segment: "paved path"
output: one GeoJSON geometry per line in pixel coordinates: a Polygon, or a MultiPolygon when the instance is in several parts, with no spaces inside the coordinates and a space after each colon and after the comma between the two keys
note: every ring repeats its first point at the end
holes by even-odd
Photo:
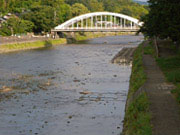
{"type": "Polygon", "coordinates": [[[147,81],[145,84],[145,90],[146,90],[149,97],[149,99],[151,103],[150,108],[152,115],[153,135],[180,135],[180,114],[179,110],[180,110],[179,106],[175,99],[171,93],[171,89],[172,90],[174,86],[172,84],[168,84],[167,85],[166,80],[163,74],[157,65],[153,57],[149,55],[144,55],[143,58],[143,62],[145,67],[145,71],[147,74],[147,81]]]}

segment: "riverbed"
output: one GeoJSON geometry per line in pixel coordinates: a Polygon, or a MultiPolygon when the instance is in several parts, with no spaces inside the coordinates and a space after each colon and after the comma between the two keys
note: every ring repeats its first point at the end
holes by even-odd
{"type": "Polygon", "coordinates": [[[3,54],[0,55],[0,95],[1,99],[0,104],[0,135],[119,135],[122,131],[125,107],[126,100],[128,92],[131,67],[127,65],[119,65],[111,63],[111,59],[124,47],[135,47],[143,40],[143,36],[136,36],[128,35],[126,36],[117,36],[92,39],[77,44],[61,45],[49,48],[3,54]]]}

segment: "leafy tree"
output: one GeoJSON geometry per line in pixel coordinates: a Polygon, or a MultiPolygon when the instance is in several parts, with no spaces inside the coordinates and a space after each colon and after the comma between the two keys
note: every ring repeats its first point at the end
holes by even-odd
{"type": "Polygon", "coordinates": [[[11,18],[6,22],[3,23],[1,28],[0,29],[1,32],[0,33],[5,36],[6,35],[10,36],[11,35],[23,33],[32,32],[32,29],[34,25],[32,22],[25,20],[20,19],[16,17],[13,17],[11,18]]]}
{"type": "Polygon", "coordinates": [[[6,5],[5,0],[0,0],[0,12],[4,12],[6,8],[6,5]]]}
{"type": "Polygon", "coordinates": [[[23,15],[23,18],[26,20],[28,20],[34,23],[34,26],[33,31],[38,33],[43,31],[46,32],[50,31],[51,28],[55,26],[53,19],[54,17],[54,10],[49,6],[35,6],[37,7],[33,7],[31,10],[33,11],[27,13],[23,15]]]}
{"type": "Polygon", "coordinates": [[[72,8],[71,12],[72,10],[72,16],[78,16],[82,14],[88,13],[90,11],[86,8],[88,7],[86,7],[82,4],[78,3],[74,3],[76,4],[73,4],[71,10],[72,8]]]}
{"type": "Polygon", "coordinates": [[[10,27],[9,29],[7,23],[3,23],[1,27],[0,28],[0,35],[3,36],[11,36],[12,35],[10,27]]]}
{"type": "Polygon", "coordinates": [[[86,5],[90,11],[95,12],[100,11],[104,11],[104,7],[102,2],[98,2],[97,0],[88,0],[87,5],[86,5]]]}
{"type": "Polygon", "coordinates": [[[67,20],[72,17],[71,8],[69,5],[64,2],[64,0],[41,0],[41,4],[47,6],[51,7],[53,10],[53,18],[52,18],[54,22],[54,25],[58,25],[60,23],[65,22],[63,21],[67,20]]]}
{"type": "Polygon", "coordinates": [[[142,18],[142,21],[144,21],[144,24],[140,31],[143,32],[146,36],[151,37],[158,37],[164,39],[169,38],[178,43],[179,45],[180,39],[180,33],[179,28],[180,30],[180,23],[179,25],[180,19],[180,11],[179,13],[180,5],[180,1],[173,1],[173,2],[169,0],[151,0],[149,1],[150,7],[149,5],[150,9],[149,14],[148,14],[142,18]]]}

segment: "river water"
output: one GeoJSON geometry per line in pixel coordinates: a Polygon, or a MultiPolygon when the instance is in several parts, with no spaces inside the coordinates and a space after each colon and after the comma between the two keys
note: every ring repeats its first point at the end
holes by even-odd
{"type": "Polygon", "coordinates": [[[0,135],[118,135],[121,133],[123,124],[125,104],[128,92],[131,70],[130,66],[112,64],[110,61],[123,47],[135,47],[140,43],[143,38],[142,36],[134,36],[129,35],[125,36],[118,36],[93,39],[74,45],[62,45],[46,49],[41,49],[4,54],[0,54],[0,87],[1,91],[0,96],[0,135]]]}

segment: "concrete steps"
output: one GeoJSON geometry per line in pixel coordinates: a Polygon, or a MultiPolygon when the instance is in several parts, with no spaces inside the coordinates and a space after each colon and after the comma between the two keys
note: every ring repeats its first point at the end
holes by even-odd
{"type": "Polygon", "coordinates": [[[123,48],[119,53],[115,55],[115,57],[110,61],[115,64],[126,65],[131,65],[132,67],[133,55],[136,48],[123,48]]]}

